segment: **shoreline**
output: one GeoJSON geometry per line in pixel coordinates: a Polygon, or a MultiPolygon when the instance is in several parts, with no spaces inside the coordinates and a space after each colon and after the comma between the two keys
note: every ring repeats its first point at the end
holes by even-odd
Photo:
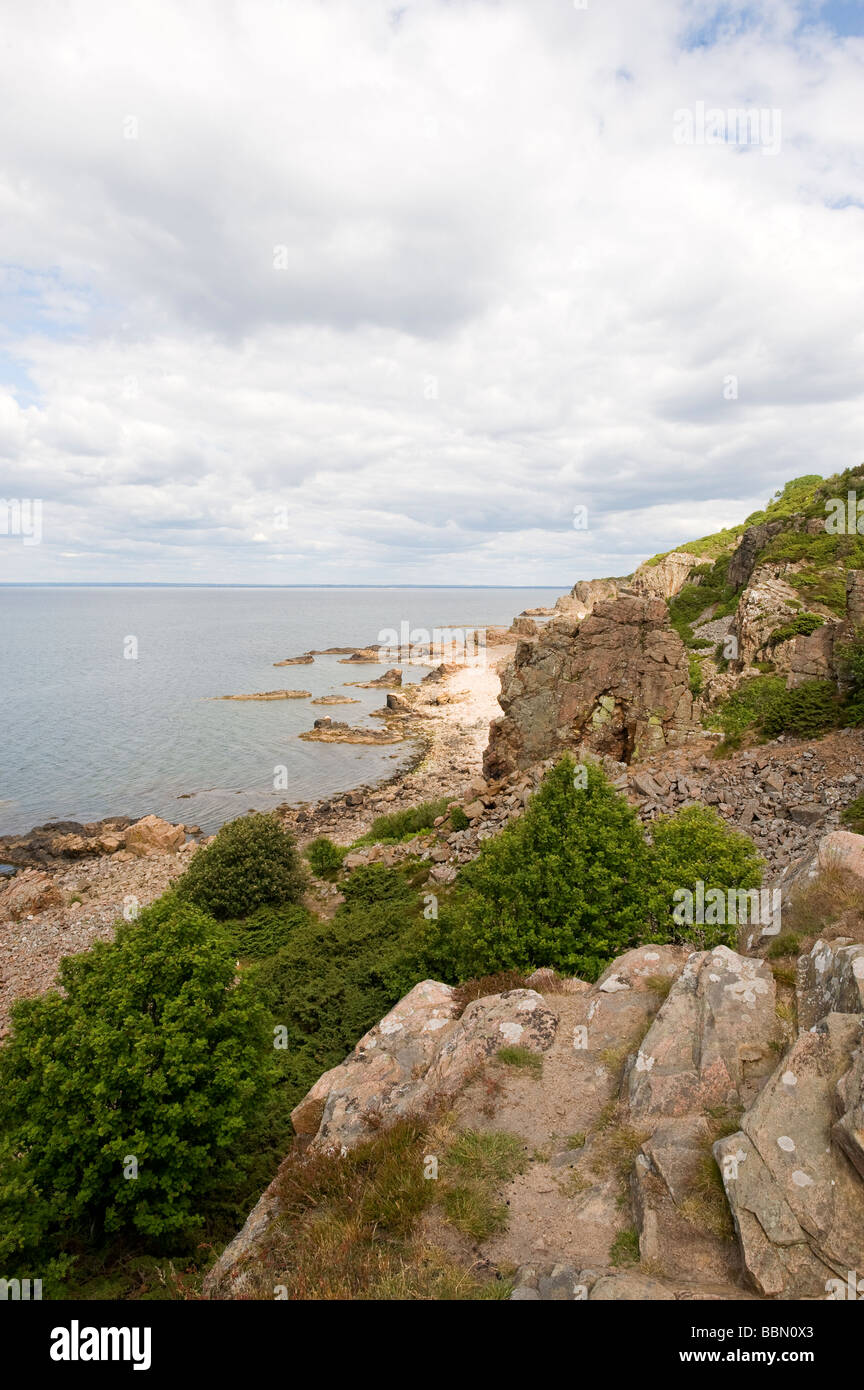
{"type": "MultiPolygon", "coordinates": [[[[300,850],[318,835],[326,835],[345,846],[367,832],[376,816],[447,796],[458,801],[482,776],[482,761],[490,720],[499,714],[500,671],[515,651],[515,641],[493,647],[494,655],[483,667],[454,667],[433,680],[426,680],[395,690],[400,707],[375,711],[388,724],[398,725],[416,746],[395,771],[373,783],[360,783],[337,794],[314,801],[282,803],[276,809],[284,825],[294,833],[300,850]]],[[[137,858],[124,849],[13,866],[16,873],[0,879],[0,889],[30,874],[50,881],[53,892],[44,906],[0,919],[0,1040],[8,1033],[11,1004],[16,1000],[41,994],[55,985],[61,958],[87,950],[98,940],[109,941],[130,900],[141,909],[159,897],[186,868],[195,850],[214,837],[201,834],[168,851],[156,849],[137,858]]],[[[326,884],[319,891],[316,910],[326,912],[330,905],[326,884]]],[[[130,821],[125,816],[94,823],[94,830],[113,821],[130,821]]],[[[5,840],[25,840],[30,832],[5,840]]]]}

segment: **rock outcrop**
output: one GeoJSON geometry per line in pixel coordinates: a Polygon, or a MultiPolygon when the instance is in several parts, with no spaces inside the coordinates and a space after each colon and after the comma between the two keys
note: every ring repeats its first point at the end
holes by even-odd
{"type": "Polygon", "coordinates": [[[33,869],[24,869],[9,880],[0,880],[0,920],[9,919],[16,920],[43,909],[61,903],[62,898],[52,878],[43,872],[33,869]]]}
{"type": "Polygon", "coordinates": [[[694,555],[685,551],[671,551],[655,563],[645,563],[636,570],[630,583],[632,590],[641,596],[668,599],[678,594],[689,578],[692,570],[698,566],[712,563],[711,557],[694,555]]]}
{"type": "Polygon", "coordinates": [[[695,729],[686,650],[677,633],[670,626],[665,601],[623,595],[611,601],[600,601],[581,623],[565,617],[552,621],[533,644],[519,643],[514,660],[504,673],[499,700],[505,715],[493,723],[483,767],[488,776],[497,777],[578,745],[625,762],[668,744],[682,741],[695,729]]]}
{"type": "MultiPolygon", "coordinates": [[[[693,952],[685,946],[643,946],[614,961],[592,987],[538,970],[523,987],[475,1000],[460,1014],[456,991],[432,980],[419,984],[360,1041],[347,1059],[322,1077],[292,1113],[300,1144],[339,1155],[402,1116],[437,1113],[445,1100],[453,1122],[478,1123],[480,1099],[497,1096],[487,1125],[521,1134],[534,1156],[504,1192],[511,1228],[473,1251],[487,1262],[516,1264],[513,1300],[787,1299],[836,1297],[850,1270],[864,1269],[864,1020],[857,968],[864,949],[818,943],[809,959],[824,992],[810,1002],[829,1011],[785,1046],[775,1006],[775,981],[767,963],[723,947],[693,952]],[[523,1049],[544,1059],[530,1075],[516,1069],[508,1082],[497,1056],[503,1047],[523,1049]],[[642,1268],[622,1271],[615,1241],[630,1220],[635,1225],[642,1268]],[[586,1131],[563,1142],[560,1127],[586,1131]]],[[[205,1280],[206,1296],[241,1297],[280,1212],[275,1180],[205,1280]]]]}
{"type": "Polygon", "coordinates": [[[185,832],[182,826],[174,825],[155,815],[148,815],[128,828],[125,837],[125,849],[137,857],[157,854],[174,853],[185,843],[185,832]]]}

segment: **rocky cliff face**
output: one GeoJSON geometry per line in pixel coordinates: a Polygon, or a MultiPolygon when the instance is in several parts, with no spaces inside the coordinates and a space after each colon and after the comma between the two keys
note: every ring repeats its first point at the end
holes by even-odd
{"type": "Polygon", "coordinates": [[[684,551],[673,551],[663,557],[659,562],[642,564],[635,572],[629,586],[635,592],[643,596],[669,599],[679,593],[695,567],[711,562],[710,557],[694,555],[684,551]]]}
{"type": "Polygon", "coordinates": [[[669,625],[668,608],[663,600],[626,595],[596,603],[592,613],[581,622],[565,618],[553,620],[533,645],[519,644],[513,664],[504,672],[499,700],[505,715],[492,724],[484,766],[487,775],[497,777],[532,764],[555,753],[581,745],[624,762],[659,747],[682,741],[696,727],[689,685],[687,656],[682,641],[669,625]]]}

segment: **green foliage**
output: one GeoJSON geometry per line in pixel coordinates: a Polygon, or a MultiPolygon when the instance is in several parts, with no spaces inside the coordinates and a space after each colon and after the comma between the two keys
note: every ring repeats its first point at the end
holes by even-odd
{"type": "Polygon", "coordinates": [[[453,831],[460,831],[468,828],[470,824],[470,820],[461,807],[454,807],[450,813],[451,826],[453,831]]]}
{"type": "Polygon", "coordinates": [[[782,733],[804,738],[817,737],[841,723],[842,711],[836,689],[832,682],[813,680],[787,691],[784,676],[766,674],[747,679],[723,702],[712,711],[709,725],[722,730],[729,746],[735,746],[747,732],[753,732],[766,738],[774,738],[782,733]]]}
{"type": "Polygon", "coordinates": [[[697,881],[703,882],[706,894],[710,889],[758,888],[762,879],[763,863],[748,836],[731,829],[710,806],[692,805],[653,823],[649,870],[651,884],[650,906],[660,940],[692,940],[697,930],[705,950],[720,944],[737,946],[735,925],[705,924],[698,927],[686,923],[676,924],[672,917],[676,890],[686,889],[695,893],[697,881]]]}
{"type": "Polygon", "coordinates": [[[695,567],[688,580],[676,596],[669,600],[670,622],[689,648],[698,645],[711,646],[709,642],[694,638],[691,625],[709,606],[717,605],[713,617],[720,618],[734,611],[736,600],[736,591],[727,584],[727,574],[730,555],[724,552],[712,566],[703,565],[695,567]]]}
{"type": "Polygon", "coordinates": [[[382,844],[390,844],[402,842],[432,828],[436,819],[447,812],[449,798],[442,798],[435,801],[423,803],[415,807],[383,815],[374,820],[369,832],[357,841],[357,845],[382,844]]]}
{"type": "Polygon", "coordinates": [[[694,696],[698,696],[701,692],[703,688],[703,673],[701,661],[694,653],[690,652],[688,656],[689,682],[689,689],[694,696]]]}
{"type": "Polygon", "coordinates": [[[779,676],[761,675],[745,679],[723,702],[719,703],[711,713],[707,722],[709,727],[722,730],[728,741],[738,741],[748,731],[759,728],[767,711],[785,694],[785,679],[779,676]]]}
{"type": "Polygon", "coordinates": [[[341,868],[342,862],[348,851],[346,847],[338,846],[326,836],[316,838],[305,848],[305,855],[314,874],[322,878],[333,874],[341,868]]]}
{"type": "Polygon", "coordinates": [[[311,913],[301,905],[295,904],[282,907],[264,907],[247,917],[223,923],[222,927],[234,955],[243,960],[260,960],[272,955],[290,942],[297,930],[309,922],[311,913]]]}
{"type": "Polygon", "coordinates": [[[824,624],[825,619],[818,614],[802,611],[784,624],[774,629],[767,641],[767,645],[772,648],[777,645],[799,635],[810,635],[824,624]]]}
{"type": "Polygon", "coordinates": [[[409,886],[403,874],[397,870],[378,864],[361,865],[353,871],[342,889],[347,904],[352,905],[373,904],[390,901],[404,901],[413,897],[409,886]]]}
{"type": "Polygon", "coordinates": [[[821,603],[839,616],[844,615],[846,606],[846,590],[845,577],[831,572],[823,572],[812,568],[788,575],[789,581],[793,587],[804,594],[808,601],[821,603]]]}
{"type": "Polygon", "coordinates": [[[120,924],[115,941],[62,961],[59,979],[63,989],[14,1005],[12,1034],[0,1051],[0,1264],[4,1272],[26,1263],[51,1243],[57,1247],[81,1234],[129,1232],[154,1240],[184,1235],[199,1223],[200,1197],[213,1185],[218,1168],[249,1125],[266,1082],[268,1043],[265,1013],[242,978],[237,981],[233,956],[223,932],[202,912],[167,895],[132,924],[120,924]],[[131,1155],[138,1161],[138,1177],[125,1177],[131,1155]]]}
{"type": "Polygon", "coordinates": [[[628,1228],[618,1233],[611,1244],[609,1252],[609,1263],[615,1266],[626,1266],[638,1262],[640,1258],[639,1236],[635,1228],[628,1228]]]}
{"type": "Polygon", "coordinates": [[[843,673],[845,689],[844,723],[855,726],[864,723],[864,634],[860,630],[851,641],[839,647],[837,653],[845,669],[843,673]]]}
{"type": "Polygon", "coordinates": [[[442,929],[449,929],[456,970],[462,978],[502,970],[528,970],[545,966],[595,979],[609,959],[634,944],[645,919],[642,898],[647,847],[634,812],[613,789],[597,766],[585,765],[585,786],[574,785],[575,764],[568,755],[550,770],[523,815],[481,846],[479,857],[463,870],[459,881],[464,892],[450,915],[442,915],[442,929]]]}
{"type": "Polygon", "coordinates": [[[275,1051],[287,1103],[295,1105],[324,1071],[341,1062],[355,1044],[424,975],[422,949],[426,927],[416,895],[399,872],[374,865],[355,870],[346,884],[346,901],[328,922],[312,918],[297,927],[287,945],[248,971],[253,987],[270,1014],[272,1025],[284,1027],[284,1044],[275,1051]]]}
{"type": "Polygon", "coordinates": [[[176,883],[177,897],[196,906],[219,920],[244,916],[265,905],[277,906],[299,901],[306,885],[306,874],[292,837],[273,815],[254,813],[223,825],[211,844],[195,854],[186,872],[176,883]]]}
{"type": "Polygon", "coordinates": [[[847,805],[844,809],[841,816],[842,822],[849,827],[853,833],[864,834],[864,795],[860,795],[847,805]]]}
{"type": "Polygon", "coordinates": [[[841,719],[841,714],[837,690],[832,682],[824,680],[811,680],[783,693],[764,713],[761,726],[766,737],[773,738],[782,733],[802,738],[814,738],[837,726],[841,719]]]}

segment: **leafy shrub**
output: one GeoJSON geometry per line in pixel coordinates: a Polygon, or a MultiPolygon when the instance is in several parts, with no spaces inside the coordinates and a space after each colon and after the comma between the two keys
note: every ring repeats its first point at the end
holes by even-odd
{"type": "Polygon", "coordinates": [[[298,929],[310,921],[310,913],[303,905],[295,904],[282,907],[263,907],[247,917],[224,923],[223,927],[232,952],[242,960],[260,960],[272,955],[289,943],[298,929]]]}
{"type": "Polygon", "coordinates": [[[691,652],[688,655],[689,681],[689,689],[694,696],[698,696],[701,692],[703,687],[703,673],[700,659],[691,652]]]}
{"type": "Polygon", "coordinates": [[[211,844],[195,853],[187,870],[175,885],[177,897],[194,905],[220,920],[245,916],[266,905],[278,906],[299,901],[306,884],[306,874],[292,837],[272,814],[254,813],[223,825],[211,844]]]}
{"type": "Polygon", "coordinates": [[[841,820],[853,833],[864,834],[864,795],[860,795],[847,805],[842,812],[841,820]]]}
{"type": "Polygon", "coordinates": [[[773,647],[799,635],[810,635],[824,624],[824,618],[817,614],[804,611],[797,614],[786,623],[773,630],[767,642],[768,647],[773,647]]]}
{"type": "Polygon", "coordinates": [[[719,728],[730,742],[739,740],[748,731],[760,727],[766,713],[785,693],[785,679],[778,676],[762,675],[744,680],[730,695],[713,710],[708,721],[709,727],[719,728]]]}
{"type": "Polygon", "coordinates": [[[709,726],[722,729],[730,746],[736,744],[747,731],[754,731],[770,739],[784,733],[803,738],[817,737],[837,725],[841,718],[841,710],[836,689],[832,682],[814,680],[806,682],[791,690],[786,690],[785,677],[766,674],[744,680],[734,692],[712,712],[709,726]]]}
{"type": "Polygon", "coordinates": [[[435,820],[447,812],[449,798],[443,798],[435,801],[423,803],[415,807],[383,815],[374,820],[369,832],[357,841],[357,845],[397,843],[411,838],[433,827],[435,820]]]}
{"type": "Polygon", "coordinates": [[[702,881],[706,892],[717,887],[725,892],[730,888],[750,889],[760,887],[763,864],[749,837],[731,829],[711,807],[694,804],[653,823],[649,868],[651,883],[651,907],[659,939],[699,940],[706,949],[722,944],[737,946],[737,927],[733,924],[676,924],[672,918],[676,890],[685,889],[695,893],[697,882],[702,881]]]}
{"type": "Polygon", "coordinates": [[[0,1263],[6,1271],[43,1247],[49,1238],[60,1243],[82,1232],[133,1232],[156,1240],[186,1232],[199,1222],[198,1206],[224,1156],[250,1123],[264,1082],[268,1045],[266,1016],[244,980],[237,981],[233,956],[223,934],[204,913],[167,895],[132,924],[119,924],[116,939],[61,962],[62,995],[56,991],[14,1005],[12,1034],[0,1051],[0,1263]],[[137,1177],[125,1177],[131,1156],[137,1161],[137,1177]]]}
{"type": "Polygon", "coordinates": [[[836,688],[832,682],[823,680],[811,680],[783,693],[765,710],[761,722],[761,729],[769,739],[785,733],[804,738],[817,737],[838,724],[840,717],[839,702],[836,688]]]}
{"type": "Polygon", "coordinates": [[[386,901],[403,900],[412,896],[410,888],[403,874],[396,870],[380,864],[361,865],[352,872],[342,889],[347,905],[372,904],[386,901]]]}
{"type": "Polygon", "coordinates": [[[461,807],[454,807],[450,814],[451,828],[455,831],[460,831],[468,828],[470,824],[470,820],[461,807]]]}
{"type": "Polygon", "coordinates": [[[425,927],[416,896],[398,872],[375,865],[355,870],[345,887],[355,894],[340,906],[330,922],[311,917],[292,932],[289,943],[248,971],[254,989],[271,1016],[272,1026],[283,1026],[285,1046],[277,1050],[276,1059],[288,1104],[296,1104],[323,1072],[343,1060],[359,1039],[425,974],[422,947],[425,927]]]}
{"type": "Polygon", "coordinates": [[[455,966],[461,978],[507,970],[528,971],[548,965],[565,973],[595,978],[609,959],[634,944],[645,919],[643,901],[647,851],[634,811],[618,796],[598,767],[586,765],[585,787],[574,785],[575,764],[568,755],[549,771],[522,816],[481,846],[480,855],[459,875],[463,892],[451,911],[441,914],[441,927],[450,932],[455,966]]]}
{"type": "Polygon", "coordinates": [[[327,837],[323,836],[317,838],[306,847],[305,854],[314,874],[319,877],[325,877],[338,871],[347,852],[347,848],[339,846],[327,837]]]}

